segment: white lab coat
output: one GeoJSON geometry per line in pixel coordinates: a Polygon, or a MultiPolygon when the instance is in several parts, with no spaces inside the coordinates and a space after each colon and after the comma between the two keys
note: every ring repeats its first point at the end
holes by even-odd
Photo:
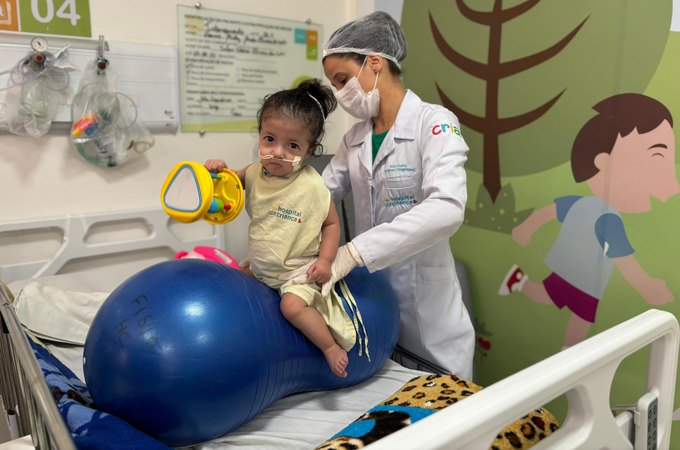
{"type": "Polygon", "coordinates": [[[437,364],[459,376],[471,378],[474,347],[474,331],[467,311],[463,303],[448,239],[462,225],[467,196],[464,166],[467,156],[468,147],[461,135],[458,120],[454,114],[441,106],[425,103],[413,92],[407,91],[393,127],[389,130],[373,164],[372,159],[372,124],[370,120],[356,124],[346,133],[338,150],[322,174],[336,204],[352,190],[357,235],[352,241],[370,272],[385,269],[399,302],[401,321],[399,344],[414,353],[437,364]]]}

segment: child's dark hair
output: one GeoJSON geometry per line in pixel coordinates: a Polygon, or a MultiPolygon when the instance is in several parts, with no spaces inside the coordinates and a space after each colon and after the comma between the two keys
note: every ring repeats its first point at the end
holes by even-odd
{"type": "Polygon", "coordinates": [[[592,107],[598,114],[589,120],[582,128],[576,137],[572,147],[571,162],[573,176],[576,182],[581,182],[589,179],[598,173],[599,169],[595,165],[595,157],[600,153],[611,153],[618,136],[625,137],[636,129],[639,134],[647,133],[655,129],[665,120],[673,127],[673,120],[670,111],[660,102],[643,94],[635,93],[622,93],[606,98],[592,107]]]}
{"type": "Polygon", "coordinates": [[[325,120],[331,112],[335,110],[337,102],[331,89],[321,84],[320,80],[316,79],[303,80],[296,88],[276,92],[265,97],[263,104],[257,113],[258,131],[261,130],[263,119],[268,116],[281,114],[301,122],[308,126],[310,133],[310,147],[314,156],[320,156],[323,152],[323,147],[321,143],[324,133],[325,120]]]}

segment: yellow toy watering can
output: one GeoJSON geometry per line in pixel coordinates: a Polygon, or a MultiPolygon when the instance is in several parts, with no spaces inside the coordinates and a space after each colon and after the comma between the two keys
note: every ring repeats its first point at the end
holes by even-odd
{"type": "Polygon", "coordinates": [[[242,211],[245,201],[244,190],[239,178],[233,171],[226,169],[217,174],[211,173],[200,163],[185,161],[176,165],[167,176],[161,192],[161,202],[166,213],[175,220],[186,223],[193,222],[202,218],[212,224],[222,224],[233,220],[242,211]]]}

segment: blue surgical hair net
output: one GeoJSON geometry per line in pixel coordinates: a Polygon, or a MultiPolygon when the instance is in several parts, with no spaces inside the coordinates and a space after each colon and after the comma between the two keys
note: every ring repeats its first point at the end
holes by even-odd
{"type": "Polygon", "coordinates": [[[392,61],[400,68],[400,62],[407,56],[407,43],[401,27],[387,12],[377,11],[347,23],[336,30],[330,37],[323,49],[323,58],[334,54],[355,53],[366,55],[378,55],[392,61]]]}

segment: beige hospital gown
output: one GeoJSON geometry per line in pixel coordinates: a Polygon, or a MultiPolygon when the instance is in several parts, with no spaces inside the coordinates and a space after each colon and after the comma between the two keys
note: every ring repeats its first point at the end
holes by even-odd
{"type": "Polygon", "coordinates": [[[331,298],[321,298],[320,287],[315,283],[301,285],[286,281],[294,270],[306,264],[319,254],[322,225],[327,218],[331,197],[320,175],[311,166],[304,166],[298,171],[286,178],[267,175],[261,163],[254,163],[247,169],[245,178],[246,210],[250,218],[248,249],[251,270],[258,279],[283,294],[289,292],[299,296],[322,314],[337,343],[346,350],[350,349],[356,341],[355,329],[348,315],[339,303],[331,298]]]}

